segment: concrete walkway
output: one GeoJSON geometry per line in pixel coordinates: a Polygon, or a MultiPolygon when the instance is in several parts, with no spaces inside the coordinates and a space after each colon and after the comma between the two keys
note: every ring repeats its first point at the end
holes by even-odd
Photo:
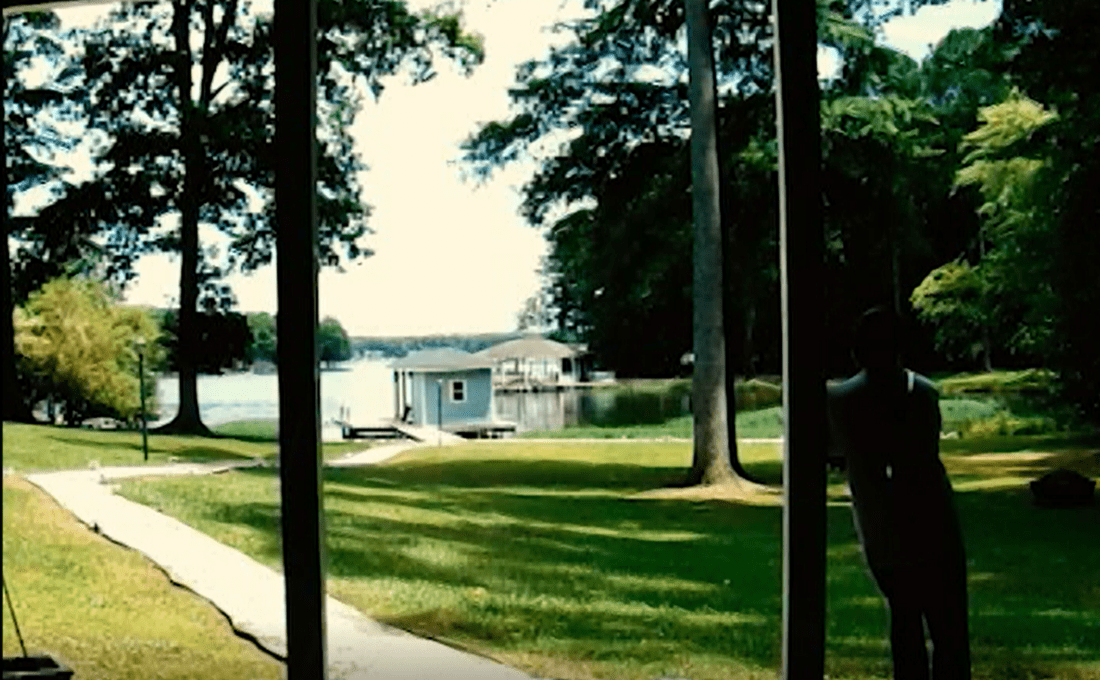
{"type": "MultiPolygon", "coordinates": [[[[212,474],[256,464],[252,463],[219,463],[211,464],[175,464],[157,467],[123,467],[30,474],[26,478],[49,494],[84,523],[114,541],[138,551],[160,566],[174,583],[186,587],[212,603],[227,616],[235,630],[278,657],[286,659],[285,592],[281,574],[171,517],[113,494],[112,482],[134,477],[212,474]]],[[[329,597],[326,602],[329,678],[340,680],[530,680],[530,676],[512,668],[375,622],[351,607],[329,597]]],[[[416,445],[406,443],[376,447],[328,464],[336,467],[377,463],[416,445]]]]}

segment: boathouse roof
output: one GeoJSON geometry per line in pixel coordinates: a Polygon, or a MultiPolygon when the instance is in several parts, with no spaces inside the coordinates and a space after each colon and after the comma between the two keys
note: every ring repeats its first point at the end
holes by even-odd
{"type": "Polygon", "coordinates": [[[503,342],[480,351],[474,356],[483,356],[495,361],[514,359],[538,359],[551,358],[555,359],[570,358],[576,356],[576,351],[564,344],[538,336],[529,336],[503,342]]]}
{"type": "Polygon", "coordinates": [[[396,370],[433,372],[442,371],[469,370],[487,368],[492,368],[493,364],[491,359],[453,348],[435,348],[424,350],[415,351],[393,362],[390,366],[396,370]]]}

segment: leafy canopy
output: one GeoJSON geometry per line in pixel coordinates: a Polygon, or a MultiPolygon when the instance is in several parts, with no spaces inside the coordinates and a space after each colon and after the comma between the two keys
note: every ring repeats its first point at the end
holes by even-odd
{"type": "MultiPolygon", "coordinates": [[[[113,301],[103,285],[90,279],[54,279],[31,295],[25,306],[16,311],[16,348],[22,370],[32,376],[42,391],[64,405],[67,421],[74,425],[91,416],[107,415],[130,419],[139,412],[138,348],[146,352],[148,371],[158,362],[158,329],[150,314],[143,309],[120,306],[113,301]]],[[[146,384],[153,385],[152,376],[147,376],[146,384]]]]}

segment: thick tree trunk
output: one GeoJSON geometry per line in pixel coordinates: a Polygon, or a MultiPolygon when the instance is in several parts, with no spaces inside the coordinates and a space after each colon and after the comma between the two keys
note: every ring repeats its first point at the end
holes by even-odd
{"type": "Polygon", "coordinates": [[[199,189],[203,171],[202,151],[197,134],[195,108],[192,103],[192,79],[189,37],[190,2],[177,2],[174,6],[173,30],[178,58],[176,72],[178,101],[181,118],[180,138],[184,164],[184,184],[182,194],[179,199],[181,240],[180,304],[177,353],[179,394],[179,406],[177,414],[171,421],[155,430],[160,433],[214,435],[201,421],[197,391],[197,367],[196,356],[199,351],[197,334],[198,256],[199,189]]]}
{"type": "MultiPolygon", "coordinates": [[[[730,467],[737,476],[755,482],[760,481],[748,473],[740,462],[737,447],[736,414],[738,410],[737,399],[737,383],[739,371],[743,378],[749,377],[750,370],[747,352],[751,345],[751,324],[749,317],[754,309],[749,291],[750,285],[742,261],[736,257],[737,240],[736,226],[729,218],[721,231],[722,239],[723,320],[725,365],[725,385],[727,409],[726,417],[730,467]]],[[[729,215],[731,211],[727,209],[727,195],[721,197],[722,215],[729,215]]],[[[719,167],[719,187],[728,185],[719,167]]]]}
{"type": "MultiPolygon", "coordinates": [[[[184,198],[185,207],[181,212],[181,278],[180,291],[181,303],[179,317],[177,354],[179,394],[179,406],[177,414],[170,422],[156,429],[159,433],[190,434],[212,436],[212,432],[201,422],[197,390],[197,377],[196,354],[199,350],[196,334],[198,286],[197,276],[198,254],[198,211],[191,198],[184,198]]],[[[191,163],[187,163],[185,184],[191,184],[190,178],[194,171],[191,163]]]]}
{"type": "MultiPolygon", "coordinates": [[[[2,233],[4,242],[2,262],[0,268],[2,300],[3,318],[0,324],[0,347],[3,353],[1,370],[3,374],[2,418],[6,421],[29,422],[33,420],[31,409],[23,398],[16,376],[13,312],[14,308],[11,286],[11,259],[8,242],[8,223],[12,205],[7,193],[8,179],[6,148],[6,142],[3,148],[4,156],[0,164],[5,192],[5,212],[2,233]]],[[[7,69],[0,65],[0,73],[6,80],[8,76],[7,69]]],[[[5,20],[4,38],[7,38],[8,24],[5,20]]]]}
{"type": "Polygon", "coordinates": [[[756,303],[751,299],[750,295],[746,295],[746,308],[743,332],[743,342],[742,353],[744,365],[744,376],[746,380],[757,376],[757,362],[755,354],[756,303]]]}
{"type": "MultiPolygon", "coordinates": [[[[14,309],[11,288],[10,254],[7,239],[7,228],[5,223],[4,235],[2,271],[3,280],[0,284],[2,288],[4,317],[0,329],[0,341],[3,353],[3,421],[33,422],[31,410],[24,399],[17,380],[16,373],[13,314],[14,309]]],[[[5,187],[6,185],[6,158],[5,160],[5,187]]]]}
{"type": "Polygon", "coordinates": [[[737,479],[732,467],[727,415],[726,358],[723,318],[722,232],[716,138],[714,65],[706,0],[685,0],[688,37],[689,95],[691,114],[691,154],[694,232],[693,333],[694,368],[692,389],[694,430],[693,461],[688,482],[694,484],[715,484],[731,482],[737,479]]]}

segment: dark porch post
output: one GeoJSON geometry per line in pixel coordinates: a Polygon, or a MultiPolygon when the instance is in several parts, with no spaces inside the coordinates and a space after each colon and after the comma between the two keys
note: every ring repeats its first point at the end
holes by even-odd
{"type": "Polygon", "coordinates": [[[783,336],[783,389],[786,430],[784,464],[783,623],[782,678],[820,680],[824,675],[825,608],[825,439],[826,435],[824,374],[819,346],[823,327],[821,286],[823,262],[823,240],[819,178],[821,160],[816,55],[816,0],[772,0],[776,24],[775,56],[776,62],[781,234],[780,241],[783,336]]]}
{"type": "Polygon", "coordinates": [[[316,0],[275,0],[276,127],[274,140],[280,161],[276,171],[276,201],[279,383],[281,496],[288,650],[288,680],[324,680],[326,671],[325,636],[325,571],[324,528],[320,468],[319,387],[316,341],[318,298],[317,291],[315,93],[316,53],[316,0]]]}

